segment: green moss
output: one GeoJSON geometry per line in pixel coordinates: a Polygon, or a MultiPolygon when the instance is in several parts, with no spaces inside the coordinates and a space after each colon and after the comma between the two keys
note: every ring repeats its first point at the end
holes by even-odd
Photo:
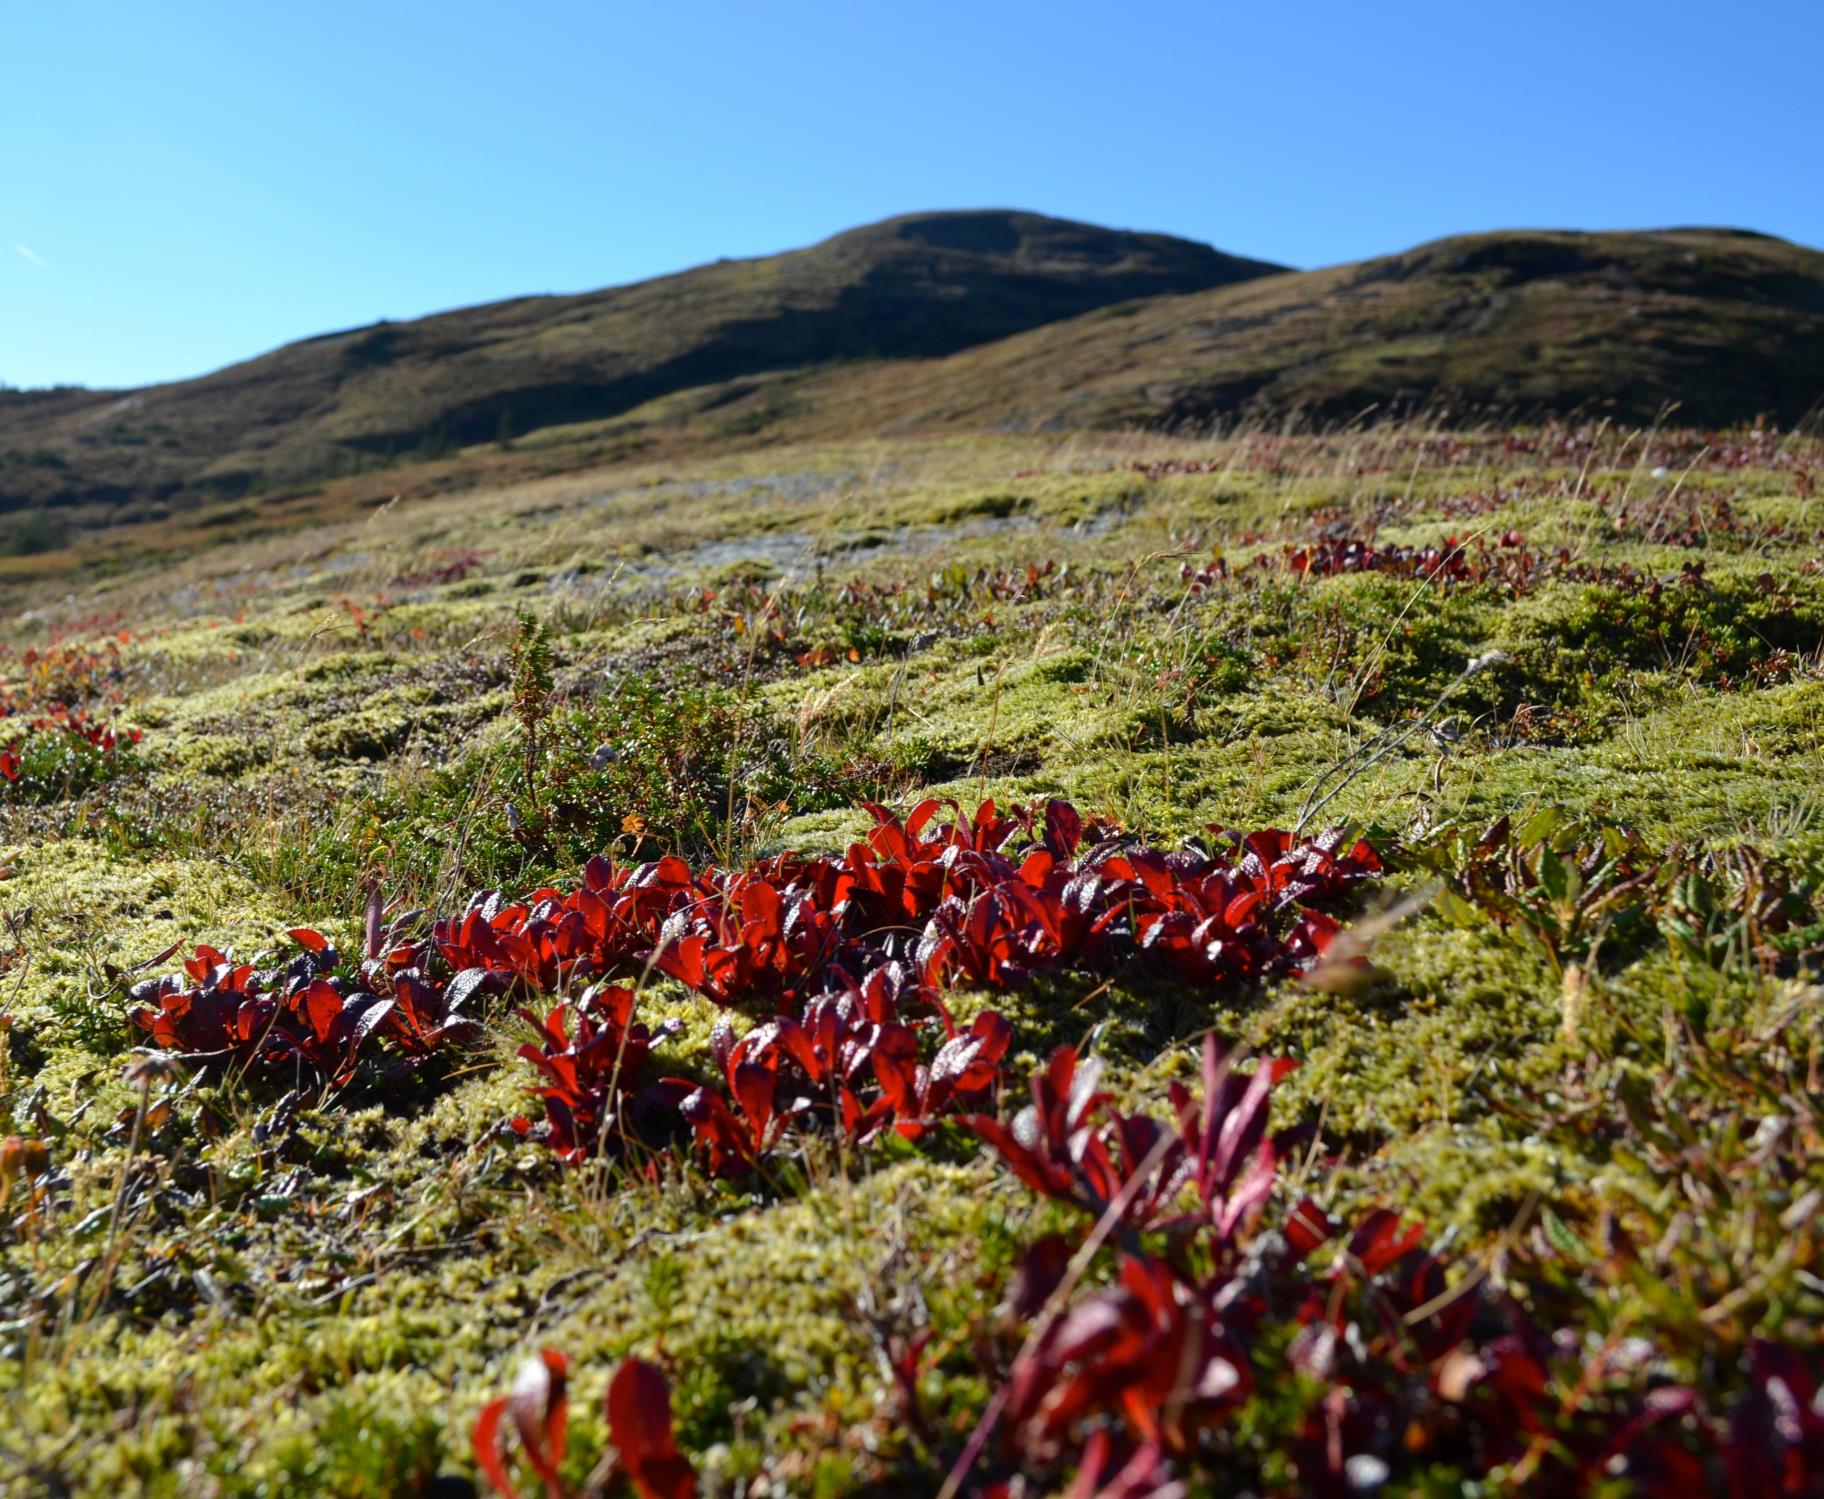
{"type": "MultiPolygon", "coordinates": [[[[1302,1183],[1344,1219],[1390,1203],[1473,1257],[1548,1211],[1592,1241],[1603,1211],[1646,1216],[1675,1189],[1612,1145],[1623,1082],[1681,1080],[1680,1107],[1703,1103],[1701,1068],[1665,1069],[1707,1035],[1757,1034],[1804,1008],[1824,841],[1815,783],[1824,713],[1814,662],[1824,598],[1798,544],[1718,534],[1705,587],[1551,583],[1526,597],[1370,576],[1295,581],[1280,549],[1323,526],[1419,542],[1485,525],[1669,579],[1696,553],[1619,533],[1613,496],[1631,477],[1535,464],[1496,508],[1470,494],[1489,478],[1361,439],[1255,461],[1229,447],[1140,438],[1091,449],[1041,438],[776,449],[396,507],[300,543],[238,541],[178,570],[208,598],[212,567],[263,580],[226,620],[173,617],[168,574],[120,572],[107,585],[135,628],[107,709],[147,728],[138,762],[102,786],[0,809],[0,1010],[8,1014],[0,1131],[43,1134],[60,1176],[42,1233],[0,1221],[0,1295],[21,1310],[0,1341],[10,1445],[81,1493],[391,1493],[470,1473],[467,1425],[532,1348],[563,1348],[573,1367],[573,1484],[603,1451],[600,1395],[617,1358],[634,1351],[670,1370],[682,1440],[714,1486],[753,1481],[787,1492],[928,1491],[931,1461],[899,1418],[869,1316],[920,1318],[937,1332],[921,1392],[955,1447],[989,1398],[971,1351],[1024,1244],[1063,1222],[957,1131],[848,1157],[820,1138],[784,1153],[769,1180],[719,1184],[691,1169],[565,1168],[500,1126],[538,1108],[510,1000],[491,1005],[486,1041],[448,1066],[283,1103],[295,1076],[181,1078],[126,1175],[155,1184],[124,1221],[114,1291],[93,1315],[61,1298],[105,1242],[137,1091],[123,1079],[125,987],[149,958],[204,941],[251,957],[301,921],[356,949],[367,890],[447,913],[478,887],[568,883],[589,852],[733,859],[785,849],[838,851],[870,826],[858,798],[1063,796],[1157,838],[1268,825],[1350,823],[1388,849],[1546,803],[1636,827],[1653,852],[1748,845],[1791,869],[1805,910],[1780,960],[1670,945],[1651,925],[1601,949],[1577,1038],[1565,1039],[1563,982],[1536,941],[1442,906],[1409,916],[1374,945],[1377,981],[1343,994],[1286,984],[1209,996],[1146,968],[946,998],[960,1021],[992,1004],[1017,1026],[1006,1110],[1053,1045],[1093,1048],[1122,1104],[1161,1112],[1171,1082],[1194,1083],[1200,1037],[1302,1063],[1276,1094],[1275,1123],[1321,1122],[1325,1164],[1302,1183]],[[553,688],[532,775],[506,687],[513,612],[496,587],[541,610],[554,642],[553,688]],[[487,575],[390,601],[390,582],[449,546],[485,549],[487,575]],[[1178,570],[1220,547],[1237,575],[1193,594],[1178,570]],[[1167,454],[1211,462],[1211,470],[1147,480],[1128,465],[1167,454]],[[1506,658],[1455,687],[1436,723],[1419,715],[1489,647],[1506,658]]],[[[643,1018],[679,1022],[652,1074],[713,1081],[716,1007],[663,979],[643,989],[643,1018]]],[[[1815,525],[1785,474],[1694,474],[1753,518],[1815,525]]],[[[1634,1291],[1613,1293],[1651,1328],[1683,1313],[1634,1291]]],[[[1372,901],[1420,887],[1410,858],[1372,901]]],[[[1749,1244],[1790,1202],[1733,1225],[1749,1244]]]]}
{"type": "Polygon", "coordinates": [[[126,970],[174,945],[204,941],[247,949],[271,942],[296,913],[285,911],[268,893],[212,861],[167,859],[119,861],[97,842],[63,837],[50,845],[13,845],[0,852],[0,860],[11,872],[6,885],[14,911],[32,913],[22,929],[31,964],[16,976],[8,1008],[29,1020],[45,1013],[49,996],[67,991],[71,980],[92,970],[98,978],[104,960],[126,970]]]}
{"type": "Polygon", "coordinates": [[[168,773],[182,781],[192,781],[198,778],[219,778],[232,777],[270,762],[270,750],[245,736],[231,733],[206,733],[179,730],[156,737],[147,758],[155,769],[168,773]]]}
{"type": "Polygon", "coordinates": [[[338,715],[325,722],[314,724],[305,729],[299,739],[301,750],[312,759],[327,762],[376,761],[388,758],[419,732],[435,732],[438,720],[449,714],[424,706],[429,690],[411,689],[386,695],[369,706],[338,715]]]}

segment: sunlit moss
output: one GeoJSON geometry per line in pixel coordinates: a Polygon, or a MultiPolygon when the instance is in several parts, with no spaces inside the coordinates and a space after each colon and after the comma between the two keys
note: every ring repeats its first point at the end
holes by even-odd
{"type": "MultiPolygon", "coordinates": [[[[48,1134],[61,1194],[43,1235],[0,1241],[0,1290],[26,1308],[0,1342],[10,1444],[82,1493],[391,1493],[469,1469],[467,1424],[530,1349],[561,1346],[573,1359],[573,1482],[603,1451],[600,1395],[616,1359],[636,1351],[672,1370],[682,1440],[716,1482],[762,1474],[785,1492],[917,1487],[862,1303],[868,1294],[928,1313],[945,1354],[932,1395],[965,1431],[987,1398],[963,1345],[1047,1211],[957,1132],[850,1160],[821,1139],[768,1180],[735,1186],[632,1159],[570,1171],[501,1126],[542,1110],[516,1049],[531,1033],[498,1001],[483,1044],[416,1079],[363,1079],[336,1098],[303,1090],[295,1131],[272,1124],[296,1077],[209,1075],[143,1136],[138,1155],[161,1189],[121,1230],[116,1296],[93,1313],[58,1288],[105,1243],[136,1104],[124,990],[158,954],[204,941],[251,956],[303,921],[357,945],[366,890],[447,911],[480,883],[568,882],[594,845],[645,858],[676,841],[702,857],[842,849],[870,826],[857,796],[1058,796],[1159,840],[1300,821],[1367,828],[1385,849],[1545,803],[1636,827],[1653,850],[1746,842],[1807,872],[1823,868],[1821,594],[1794,547],[1727,542],[1704,554],[1713,583],[1656,614],[1625,584],[1552,582],[1525,597],[1376,576],[1299,580],[1278,559],[1316,523],[1419,542],[1487,527],[1674,579],[1693,551],[1609,534],[1613,512],[1556,470],[1466,519],[1450,508],[1490,476],[1313,461],[1147,478],[1132,465],[1162,453],[1216,460],[1218,446],[1139,437],[1085,446],[1044,438],[790,449],[540,481],[524,488],[383,510],[303,540],[264,540],[111,582],[106,597],[136,609],[114,707],[147,729],[136,767],[97,792],[4,812],[0,1011],[10,1016],[0,1126],[48,1134]],[[508,712],[510,624],[522,605],[547,619],[558,651],[542,803],[523,793],[522,725],[508,712]],[[902,588],[906,617],[858,623],[831,601],[851,579],[902,588]],[[1043,587],[968,593],[961,578],[1055,565],[1043,587]],[[425,563],[459,546],[483,556],[459,581],[422,582],[425,563]],[[1179,573],[1221,553],[1243,577],[1194,593],[1179,573]],[[567,833],[539,845],[531,818],[563,797],[567,833]],[[1783,647],[1795,656],[1757,679],[1754,659],[1783,647]]],[[[1112,980],[1045,979],[1006,995],[949,995],[959,1020],[992,1002],[1018,1029],[1011,1088],[1058,1043],[1095,1048],[1122,1102],[1159,1111],[1169,1081],[1193,1082],[1200,1038],[1301,1062],[1276,1095],[1276,1121],[1321,1123],[1326,1163],[1310,1184],[1343,1217],[1389,1202],[1479,1255],[1544,1206],[1598,1213],[1637,1185],[1624,1164],[1531,1122],[1598,1059],[1650,1072],[1685,1027],[1767,1025],[1801,980],[1686,962],[1661,941],[1600,956],[1577,1039],[1565,1037],[1563,979],[1524,931],[1421,912],[1378,941],[1376,982],[1341,994],[1283,984],[1210,998],[1135,966],[1112,980]]],[[[662,979],[641,993],[643,1019],[681,1023],[653,1056],[651,1075],[712,1080],[716,1007],[662,979]]],[[[1756,520],[1807,521],[1788,478],[1742,473],[1734,503],[1756,520]]],[[[1403,861],[1376,902],[1423,886],[1403,861]]]]}

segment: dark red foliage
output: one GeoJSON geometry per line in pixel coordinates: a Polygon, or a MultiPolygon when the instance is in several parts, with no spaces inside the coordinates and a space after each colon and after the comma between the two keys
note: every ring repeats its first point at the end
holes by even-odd
{"type": "MultiPolygon", "coordinates": [[[[534,1092],[544,1103],[548,1143],[566,1163],[580,1163],[603,1137],[620,1134],[616,1112],[633,1095],[654,1039],[646,1025],[633,1019],[634,994],[622,986],[596,986],[572,1004],[555,1006],[544,1018],[523,1006],[517,1013],[535,1030],[541,1045],[523,1044],[518,1053],[543,1074],[543,1084],[534,1092]]],[[[514,1130],[523,1136],[532,1132],[529,1120],[514,1120],[514,1130]]]]}
{"type": "Polygon", "coordinates": [[[728,1086],[726,1096],[710,1088],[694,1088],[681,1106],[713,1173],[734,1175],[756,1166],[792,1122],[811,1118],[836,1129],[853,1142],[865,1145],[889,1128],[906,1138],[918,1138],[943,1114],[979,1107],[990,1099],[1012,1038],[1012,1028],[1000,1014],[985,1010],[966,1028],[959,1028],[934,994],[911,983],[902,965],[889,963],[845,991],[820,996],[807,1006],[802,1020],[780,1015],[757,1026],[737,1041],[726,1022],[715,1032],[714,1049],[728,1086]],[[941,1026],[945,1039],[928,1064],[921,1059],[920,1033],[941,1026]]]}
{"type": "Polygon", "coordinates": [[[1018,1177],[1044,1196],[1076,1205],[1096,1218],[1112,1212],[1129,1230],[1206,1225],[1215,1230],[1214,1244],[1226,1247],[1263,1207],[1273,1187],[1278,1165],[1298,1138],[1297,1134],[1266,1135],[1269,1092],[1294,1065],[1283,1061],[1264,1063],[1250,1075],[1234,1074],[1210,1041],[1204,1053],[1205,1104],[1199,1105],[1182,1086],[1173,1086],[1175,1127],[1118,1110],[1098,1087],[1100,1064],[1093,1059],[1080,1063],[1074,1047],[1061,1047],[1030,1083],[1033,1101],[1006,1126],[987,1116],[971,1116],[965,1123],[995,1148],[1018,1177]],[[1181,1200],[1187,1188],[1194,1189],[1200,1212],[1189,1212],[1181,1200]]]}
{"type": "Polygon", "coordinates": [[[256,972],[251,965],[234,963],[214,949],[203,946],[185,966],[192,984],[170,977],[135,987],[133,997],[143,1003],[129,1014],[130,1023],[150,1033],[160,1048],[196,1056],[277,1065],[301,1064],[338,1087],[351,1077],[360,1046],[385,1019],[389,1006],[377,996],[363,994],[350,999],[305,961],[277,974],[256,972]]]}
{"type": "MultiPolygon", "coordinates": [[[[40,713],[30,716],[28,722],[30,729],[39,733],[68,735],[81,740],[102,754],[112,754],[122,742],[136,745],[142,737],[139,729],[118,730],[109,722],[92,718],[85,709],[54,701],[40,713]]],[[[13,718],[12,705],[0,703],[0,718],[13,718]]]]}
{"type": "MultiPolygon", "coordinates": [[[[505,1460],[503,1419],[510,1417],[520,1450],[538,1478],[547,1499],[570,1499],[559,1470],[568,1447],[567,1359],[559,1352],[545,1349],[522,1364],[510,1394],[485,1406],[470,1434],[475,1460],[489,1483],[505,1499],[520,1499],[505,1460]]],[[[638,1358],[625,1359],[611,1379],[605,1399],[605,1412],[619,1467],[641,1499],[688,1499],[698,1491],[695,1469],[676,1446],[668,1384],[660,1370],[638,1358]]]]}
{"type": "Polygon", "coordinates": [[[121,745],[136,745],[142,736],[139,729],[120,730],[104,720],[92,719],[85,709],[54,701],[35,714],[7,694],[11,688],[0,683],[0,721],[16,731],[23,723],[33,737],[14,735],[0,742],[0,777],[11,784],[29,776],[37,747],[50,745],[55,759],[66,762],[73,751],[92,764],[96,758],[112,757],[121,745]]]}
{"type": "Polygon", "coordinates": [[[538,1477],[549,1499],[559,1499],[566,1493],[558,1470],[567,1449],[567,1360],[560,1352],[544,1350],[521,1365],[510,1394],[483,1407],[472,1431],[472,1450],[483,1473],[504,1499],[518,1499],[518,1492],[507,1474],[502,1445],[501,1419],[510,1415],[522,1452],[538,1477]]]}
{"type": "Polygon", "coordinates": [[[1067,1448],[1074,1427],[1097,1414],[1117,1414],[1140,1444],[1168,1453],[1188,1451],[1204,1429],[1225,1419],[1248,1394],[1252,1378],[1249,1359],[1234,1330],[1227,1326],[1208,1289],[1189,1283],[1162,1260],[1132,1254],[1123,1256],[1116,1285],[1104,1293],[1079,1301],[1051,1322],[1012,1367],[1006,1411],[1009,1441],[1028,1461],[1053,1462],[1067,1448]]]}
{"type": "Polygon", "coordinates": [[[659,933],[656,967],[720,1004],[761,1003],[788,1009],[835,954],[838,942],[837,917],[808,890],[776,882],[757,869],[722,878],[712,895],[693,909],[679,910],[659,933]]]}
{"type": "MultiPolygon", "coordinates": [[[[1512,529],[1490,537],[1447,538],[1427,545],[1385,543],[1340,529],[1359,520],[1335,511],[1337,520],[1318,527],[1314,538],[1286,544],[1278,555],[1260,550],[1249,562],[1233,564],[1221,554],[1201,565],[1182,564],[1179,576],[1191,596],[1200,596],[1232,581],[1243,587],[1256,586],[1280,567],[1302,579],[1375,573],[1445,588],[1483,587],[1514,597],[1527,596],[1550,582],[1597,584],[1654,606],[1708,587],[1703,560],[1686,564],[1676,576],[1661,578],[1632,565],[1581,556],[1567,547],[1536,548],[1512,529]]],[[[1749,541],[1753,531],[1729,524],[1726,509],[1722,518],[1712,514],[1686,538],[1654,534],[1651,540],[1696,546],[1710,543],[1718,529],[1749,541]]],[[[1441,508],[1453,515],[1478,514],[1506,503],[1513,495],[1498,493],[1445,499],[1441,508]]],[[[1752,664],[1751,676],[1777,678],[1792,668],[1775,654],[1752,664]]],[[[1624,512],[1612,519],[1618,535],[1632,525],[1624,512]]],[[[1395,504],[1387,512],[1388,519],[1400,514],[1404,507],[1395,504]]],[[[1584,498],[1601,504],[1604,496],[1586,493],[1584,498]]],[[[1321,511],[1305,521],[1322,520],[1331,512],[1321,511]]]]}
{"type": "Polygon", "coordinates": [[[1231,1069],[1206,1045],[1201,1098],[1175,1087],[1171,1123],[1123,1114],[1096,1087],[1096,1070],[1065,1047],[1031,1082],[1033,1102],[1007,1126],[986,1118],[969,1121],[1036,1192],[1076,1206],[1124,1245],[1112,1285],[1069,1296],[1072,1241],[1053,1235],[1032,1245],[1001,1303],[1011,1355],[994,1364],[1001,1472],[974,1493],[1012,1494],[1012,1473],[1056,1487],[1074,1470],[1073,1496],[1154,1495],[1266,1488],[1236,1414],[1251,1397],[1303,1411],[1289,1450],[1300,1494],[1351,1496],[1430,1473],[1475,1479],[1501,1470],[1530,1493],[1633,1492],[1672,1499],[1707,1491],[1777,1499],[1819,1492],[1824,1479],[1824,1378],[1803,1354],[1757,1341],[1744,1357],[1748,1391],[1720,1414],[1713,1398],[1653,1375],[1660,1362],[1650,1347],[1597,1354],[1575,1326],[1554,1333],[1532,1309],[1467,1266],[1453,1266],[1424,1247],[1422,1229],[1386,1209],[1370,1212],[1348,1233],[1308,1198],[1294,1205],[1277,1232],[1265,1231],[1266,1212],[1297,1133],[1267,1131],[1267,1101],[1286,1064],[1264,1063],[1245,1076],[1231,1069]]]}
{"type": "Polygon", "coordinates": [[[1096,926],[1106,936],[1118,920],[1132,924],[1120,934],[1131,937],[1142,951],[1156,955],[1189,982],[1216,985],[1251,982],[1310,966],[1323,952],[1337,926],[1320,908],[1337,904],[1356,885],[1381,873],[1382,864],[1372,848],[1361,840],[1342,853],[1343,833],[1337,829],[1296,847],[1282,831],[1270,830],[1234,840],[1237,857],[1189,852],[1163,854],[1143,849],[1113,854],[1096,871],[1105,888],[1092,895],[1112,914],[1096,926]]]}
{"type": "MultiPolygon", "coordinates": [[[[305,951],[286,969],[259,972],[202,948],[181,979],[141,986],[132,1020],[166,1048],[192,1055],[302,1064],[342,1084],[369,1036],[382,1038],[405,1066],[423,1063],[446,1038],[475,1028],[461,1007],[479,994],[584,995],[542,1013],[520,1010],[538,1037],[520,1053],[539,1070],[543,1122],[514,1121],[519,1134],[546,1140],[566,1161],[581,1162],[609,1135],[624,1140],[633,1114],[675,1108],[717,1174],[753,1169],[794,1123],[816,1123],[862,1145],[889,1130],[916,1139],[944,1115],[979,1111],[992,1102],[1013,1034],[1002,1015],[985,1010],[959,1028],[938,996],[951,984],[1007,989],[1040,972],[1100,972],[1135,954],[1160,962],[1189,982],[1207,986],[1252,983],[1314,963],[1336,925],[1326,912],[1382,867],[1366,842],[1346,847],[1340,830],[1298,845],[1284,832],[1216,836],[1210,850],[1152,851],[1056,800],[1004,812],[986,800],[967,818],[958,804],[926,800],[904,818],[868,803],[875,826],[839,858],[774,857],[740,870],[693,869],[674,856],[630,867],[592,858],[573,892],[544,888],[515,903],[483,890],[459,916],[434,921],[427,941],[397,940],[373,897],[364,960],[351,980],[325,937],[305,927],[290,933],[305,951]],[[652,1036],[632,1018],[632,994],[600,981],[652,968],[724,1005],[770,1015],[738,1042],[729,1028],[717,1040],[723,1088],[673,1080],[641,1091],[652,1036]]],[[[1137,1136],[1126,1142],[1129,1170],[1149,1146],[1137,1136]]]]}
{"type": "MultiPolygon", "coordinates": [[[[1256,982],[1315,962],[1335,925],[1323,911],[1382,868],[1372,849],[1334,832],[1296,846],[1284,832],[1216,836],[1214,849],[1166,853],[1145,849],[1057,800],[1004,813],[990,800],[966,818],[957,804],[926,800],[902,819],[869,803],[875,826],[837,860],[782,855],[737,871],[694,870],[670,857],[628,869],[593,859],[575,893],[541,890],[517,904],[483,891],[460,918],[435,924],[432,940],[446,963],[530,992],[548,992],[649,964],[725,1007],[757,1008],[772,1015],[739,1041],[727,1026],[717,1037],[721,1087],[666,1081],[712,1172],[735,1175],[756,1167],[794,1123],[816,1123],[864,1144],[888,1129],[916,1138],[943,1114],[979,1108],[993,1093],[1012,1029],[991,1011],[959,1030],[937,996],[952,983],[1008,988],[1041,971],[1102,971],[1127,954],[1151,955],[1191,982],[1209,985],[1256,982]]],[[[555,1094],[543,1088],[548,1138],[567,1159],[581,1159],[612,1113],[603,1074],[585,1071],[555,1094]]],[[[617,1088],[633,1088],[638,1068],[622,1065],[617,1088]]],[[[567,1050],[548,1034],[544,1060],[567,1050]]]]}
{"type": "Polygon", "coordinates": [[[347,1085],[372,1042],[393,1054],[387,1068],[395,1074],[417,1069],[446,1041],[470,1040],[480,1032],[479,1019],[461,1013],[463,1001],[479,987],[471,981],[437,985],[408,963],[369,962],[352,978],[338,973],[342,958],[319,932],[301,927],[289,933],[303,950],[282,967],[255,968],[205,944],[184,965],[184,973],[145,981],[133,987],[128,1022],[150,1036],[159,1048],[196,1059],[306,1070],[333,1088],[347,1085]]]}
{"type": "Polygon", "coordinates": [[[985,801],[967,821],[953,803],[950,823],[935,821],[946,804],[926,800],[904,820],[870,803],[875,828],[837,860],[781,856],[739,871],[693,870],[672,856],[628,870],[594,859],[575,893],[541,890],[517,904],[483,891],[460,918],[436,923],[432,939],[450,969],[479,968],[540,993],[650,964],[719,1003],[799,1016],[812,999],[861,982],[886,963],[911,955],[928,987],[959,980],[991,987],[1015,986],[1040,969],[1095,969],[1134,946],[1157,950],[1192,980],[1219,983],[1280,973],[1314,958],[1330,928],[1308,918],[1310,909],[1333,905],[1381,866],[1365,842],[1342,852],[1339,832],[1296,846],[1278,831],[1233,840],[1232,851],[1164,853],[1143,849],[1056,800],[1005,815],[985,801]]]}
{"type": "MultiPolygon", "coordinates": [[[[1485,582],[1490,572],[1486,547],[1474,559],[1454,535],[1437,544],[1422,547],[1387,545],[1351,538],[1330,539],[1286,550],[1286,566],[1292,572],[1323,577],[1359,572],[1380,572],[1442,584],[1485,582]]],[[[1522,544],[1519,536],[1511,532],[1502,538],[1502,545],[1518,547],[1522,544]]]]}
{"type": "Polygon", "coordinates": [[[414,590],[426,589],[461,581],[482,565],[485,560],[483,554],[473,549],[462,549],[447,552],[433,562],[420,569],[404,571],[394,575],[389,581],[388,587],[393,589],[414,590]]]}
{"type": "Polygon", "coordinates": [[[1824,1371],[1793,1350],[1758,1340],[1750,1351],[1751,1391],[1735,1411],[1726,1440],[1727,1470],[1733,1494],[1795,1496],[1824,1491],[1824,1371]]]}
{"type": "Polygon", "coordinates": [[[698,1491],[695,1469],[677,1447],[674,1435],[668,1382],[659,1370],[639,1359],[627,1359],[612,1377],[606,1398],[607,1420],[620,1462],[641,1499],[687,1499],[698,1491]]]}

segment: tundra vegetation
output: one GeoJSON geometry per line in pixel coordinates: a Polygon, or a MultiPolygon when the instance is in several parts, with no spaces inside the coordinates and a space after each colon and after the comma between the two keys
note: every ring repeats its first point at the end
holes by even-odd
{"type": "Polygon", "coordinates": [[[402,498],[303,526],[235,522],[169,551],[9,583],[0,747],[0,1465],[19,1492],[56,1494],[1358,1494],[1815,1494],[1824,1479],[1824,799],[1824,445],[1767,429],[1443,428],[1411,423],[1322,435],[1000,437],[792,446],[402,498]]]}

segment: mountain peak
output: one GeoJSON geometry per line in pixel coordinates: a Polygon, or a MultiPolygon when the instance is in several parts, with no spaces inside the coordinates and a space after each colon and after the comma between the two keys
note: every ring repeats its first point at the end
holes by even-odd
{"type": "Polygon", "coordinates": [[[750,440],[761,434],[859,435],[894,428],[1199,424],[1292,409],[1325,419],[1432,402],[1523,417],[1594,409],[1639,420],[1676,401],[1686,420],[1723,423],[1760,413],[1796,421],[1824,389],[1824,254],[1743,230],[1688,228],[1629,232],[1495,231],[1451,237],[1373,260],[1299,273],[1166,234],[1119,230],[1003,207],[900,214],[779,255],[719,262],[651,280],[577,295],[525,297],[307,339],[202,378],[130,392],[52,391],[0,400],[0,512],[54,504],[76,521],[119,521],[177,506],[300,483],[563,424],[612,424],[621,443],[750,440]]]}

